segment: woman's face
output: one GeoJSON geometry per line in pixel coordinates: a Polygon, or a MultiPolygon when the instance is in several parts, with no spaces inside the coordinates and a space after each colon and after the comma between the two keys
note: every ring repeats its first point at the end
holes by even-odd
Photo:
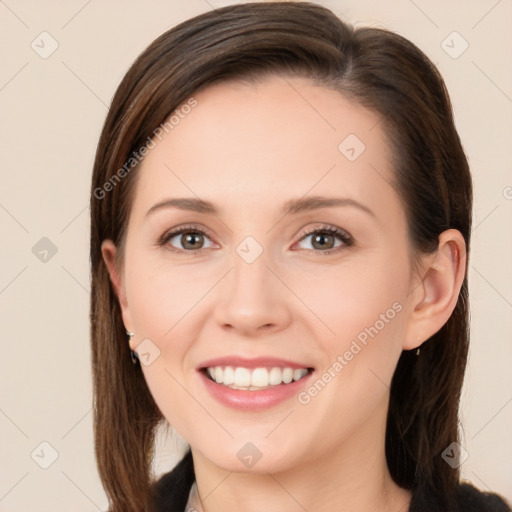
{"type": "Polygon", "coordinates": [[[121,282],[121,303],[125,326],[136,334],[132,341],[142,361],[141,368],[153,397],[166,419],[205,460],[230,471],[279,471],[343,450],[346,456],[360,457],[383,444],[390,381],[402,349],[411,336],[411,292],[410,251],[404,208],[394,187],[390,152],[377,116],[332,91],[303,78],[274,76],[252,85],[235,82],[214,84],[195,95],[196,106],[184,110],[170,132],[156,139],[141,167],[129,220],[121,282]],[[257,390],[231,389],[229,382],[246,387],[252,378],[257,390]],[[204,367],[218,367],[210,371],[227,384],[210,381],[204,367]],[[261,388],[290,378],[299,380],[261,388]]]}

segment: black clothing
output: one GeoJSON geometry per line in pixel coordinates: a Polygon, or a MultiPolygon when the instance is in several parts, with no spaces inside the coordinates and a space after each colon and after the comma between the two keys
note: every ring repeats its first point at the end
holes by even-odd
{"type": "MultiPolygon", "coordinates": [[[[414,491],[408,512],[512,512],[511,508],[499,495],[492,493],[485,493],[478,490],[469,483],[460,483],[456,494],[456,505],[450,510],[446,510],[429,497],[414,491]]],[[[154,485],[154,500],[155,512],[184,512],[188,499],[191,487],[195,479],[192,456],[189,449],[185,456],[173,470],[163,475],[154,485]]]]}

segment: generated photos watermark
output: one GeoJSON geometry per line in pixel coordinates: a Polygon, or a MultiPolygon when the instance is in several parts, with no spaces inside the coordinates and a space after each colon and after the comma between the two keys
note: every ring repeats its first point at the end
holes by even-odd
{"type": "Polygon", "coordinates": [[[363,329],[351,342],[350,346],[343,354],[339,354],[336,359],[319,377],[308,389],[301,392],[296,396],[300,404],[306,405],[324,389],[354,358],[358,354],[367,346],[369,341],[374,338],[394,319],[396,315],[402,311],[403,307],[399,301],[395,301],[390,308],[380,315],[378,319],[370,326],[363,329]]]}
{"type": "Polygon", "coordinates": [[[95,188],[93,192],[94,197],[100,200],[104,198],[108,192],[111,192],[115,187],[125,177],[138,165],[139,165],[148,153],[157,146],[157,140],[162,142],[164,134],[169,134],[192,110],[198,103],[194,97],[191,97],[172,114],[165,122],[161,124],[152,132],[152,136],[148,136],[144,145],[140,147],[137,151],[133,151],[122,167],[121,167],[100,187],[95,188]]]}

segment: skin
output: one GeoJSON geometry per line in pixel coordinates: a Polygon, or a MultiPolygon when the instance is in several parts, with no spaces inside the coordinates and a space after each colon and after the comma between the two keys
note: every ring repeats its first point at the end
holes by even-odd
{"type": "Polygon", "coordinates": [[[208,511],[260,510],[315,511],[407,511],[411,495],[392,482],[386,463],[384,445],[390,381],[402,350],[413,350],[442,327],[454,309],[464,275],[466,257],[464,241],[459,231],[449,230],[440,235],[438,252],[421,256],[419,270],[413,273],[405,212],[393,183],[390,153],[378,116],[343,97],[340,93],[315,84],[307,78],[272,76],[251,84],[234,81],[215,84],[194,95],[198,104],[146,157],[141,168],[128,225],[125,256],[118,269],[113,265],[117,247],[107,239],[101,249],[121,305],[124,325],[135,334],[131,341],[132,349],[148,337],[161,353],[149,366],[141,366],[145,379],[163,415],[191,446],[201,507],[208,511]],[[352,341],[398,302],[402,308],[308,404],[301,404],[295,397],[264,411],[239,411],[218,403],[205,389],[196,369],[201,362],[225,355],[281,357],[314,366],[317,378],[350,348],[352,341]],[[283,215],[281,209],[286,201],[312,195],[351,198],[372,210],[372,215],[354,206],[336,206],[283,215]],[[216,215],[163,207],[146,217],[152,205],[170,197],[198,197],[217,205],[216,215]],[[176,236],[163,245],[156,243],[165,232],[191,224],[207,230],[209,236],[196,238],[197,253],[187,253],[184,236],[176,236]],[[348,246],[335,236],[324,240],[338,251],[328,255],[309,233],[328,224],[346,230],[355,242],[348,246]],[[337,147],[350,134],[356,134],[367,148],[354,162],[349,161],[337,147]],[[252,236],[264,251],[253,263],[247,263],[235,250],[247,236],[252,236]],[[254,444],[263,456],[252,468],[245,467],[236,454],[248,441],[254,444]]]}

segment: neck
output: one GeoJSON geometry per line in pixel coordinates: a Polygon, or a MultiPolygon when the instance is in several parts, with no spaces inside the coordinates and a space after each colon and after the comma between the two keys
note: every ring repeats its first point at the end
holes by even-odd
{"type": "MultiPolygon", "coordinates": [[[[288,469],[276,472],[244,473],[226,471],[213,464],[200,453],[192,449],[196,480],[189,505],[199,512],[232,512],[242,510],[249,512],[272,510],[330,512],[334,510],[341,512],[355,511],[370,512],[377,510],[384,512],[408,512],[411,497],[410,492],[399,487],[393,482],[386,463],[384,434],[376,435],[375,424],[363,428],[347,440],[334,447],[330,446],[312,459],[305,460],[288,469]]],[[[381,433],[385,432],[385,428],[378,428],[381,433]]]]}

